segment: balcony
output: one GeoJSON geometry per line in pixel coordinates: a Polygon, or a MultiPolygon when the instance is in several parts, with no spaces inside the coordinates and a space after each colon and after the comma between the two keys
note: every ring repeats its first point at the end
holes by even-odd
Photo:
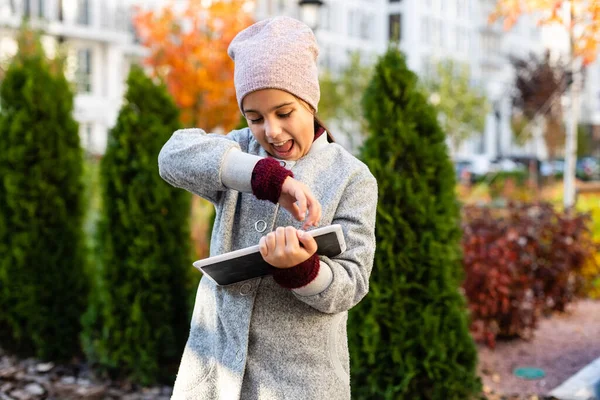
{"type": "Polygon", "coordinates": [[[32,26],[43,30],[48,34],[65,39],[76,39],[107,43],[130,44],[136,43],[131,22],[133,11],[130,7],[122,5],[120,1],[94,0],[0,0],[0,25],[15,28],[19,27],[23,18],[29,18],[32,26]]]}

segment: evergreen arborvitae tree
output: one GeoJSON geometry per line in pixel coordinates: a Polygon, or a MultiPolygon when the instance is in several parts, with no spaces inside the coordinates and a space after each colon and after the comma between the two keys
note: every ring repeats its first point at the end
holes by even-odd
{"type": "Polygon", "coordinates": [[[179,112],[164,86],[153,83],[140,67],[133,66],[127,81],[128,89],[116,125],[110,132],[106,153],[101,161],[100,174],[103,207],[98,228],[97,253],[100,258],[96,279],[98,283],[93,289],[89,308],[84,318],[83,347],[89,359],[103,370],[115,376],[126,377],[143,384],[172,379],[173,371],[179,361],[189,330],[189,318],[187,302],[188,279],[191,268],[190,223],[190,195],[170,186],[159,177],[157,157],[162,146],[179,126],[179,112]]]}
{"type": "Polygon", "coordinates": [[[0,88],[0,346],[22,355],[32,355],[45,359],[64,360],[79,353],[80,318],[86,307],[87,287],[83,230],[83,160],[77,124],[72,116],[74,100],[70,86],[63,73],[61,61],[47,59],[37,34],[24,27],[18,38],[19,51],[10,64],[0,88]]]}
{"type": "Polygon", "coordinates": [[[379,197],[376,227],[377,246],[374,266],[370,281],[370,294],[350,312],[349,332],[351,348],[353,399],[416,399],[465,400],[480,393],[480,381],[476,374],[477,350],[468,330],[468,318],[465,299],[459,292],[462,269],[461,261],[459,208],[455,195],[455,176],[445,142],[445,136],[437,122],[435,113],[418,88],[417,76],[407,68],[403,55],[396,49],[390,48],[377,64],[370,84],[363,98],[363,105],[371,133],[361,150],[361,157],[378,180],[379,197]]]}

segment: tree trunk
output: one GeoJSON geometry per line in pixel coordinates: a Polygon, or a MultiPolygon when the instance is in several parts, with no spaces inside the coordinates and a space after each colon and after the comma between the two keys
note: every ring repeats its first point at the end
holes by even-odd
{"type": "Polygon", "coordinates": [[[567,129],[565,155],[564,190],[564,205],[565,209],[569,209],[575,205],[575,169],[577,157],[576,151],[577,149],[577,130],[580,105],[581,73],[577,70],[575,61],[573,64],[573,80],[571,92],[570,116],[567,129]]]}
{"type": "MultiPolygon", "coordinates": [[[[569,28],[570,40],[571,70],[573,78],[573,82],[571,88],[570,116],[567,129],[565,155],[564,188],[564,206],[566,211],[575,205],[575,169],[577,156],[576,152],[577,146],[577,131],[580,103],[580,93],[582,81],[579,65],[579,59],[575,57],[574,46],[574,36],[573,27],[569,28]]],[[[571,26],[574,19],[574,2],[571,0],[570,9],[570,17],[569,22],[571,26]]]]}

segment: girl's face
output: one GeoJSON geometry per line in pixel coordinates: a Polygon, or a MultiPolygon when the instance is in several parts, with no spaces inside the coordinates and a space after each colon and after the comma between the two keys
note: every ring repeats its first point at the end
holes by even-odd
{"type": "Polygon", "coordinates": [[[314,115],[309,111],[309,107],[290,93],[276,89],[262,89],[249,94],[242,100],[242,107],[249,126],[255,138],[267,152],[278,159],[295,161],[307,154],[314,140],[314,115]]]}

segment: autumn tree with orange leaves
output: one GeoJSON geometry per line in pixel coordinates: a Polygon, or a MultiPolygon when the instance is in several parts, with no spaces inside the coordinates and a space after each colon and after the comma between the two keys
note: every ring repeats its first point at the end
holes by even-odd
{"type": "Polygon", "coordinates": [[[163,79],[181,111],[182,124],[187,127],[200,127],[208,131],[222,129],[226,132],[234,128],[240,120],[240,113],[237,105],[233,80],[233,62],[227,54],[227,48],[236,34],[253,22],[248,7],[250,3],[246,0],[188,0],[183,8],[172,0],[169,4],[159,9],[149,10],[138,9],[134,21],[134,25],[143,45],[149,49],[149,55],[144,62],[151,67],[154,75],[163,79]]]}
{"type": "Polygon", "coordinates": [[[570,42],[570,64],[573,80],[571,87],[571,116],[567,128],[565,152],[564,191],[564,197],[563,201],[565,209],[571,209],[575,204],[575,168],[577,145],[577,129],[580,105],[579,100],[582,82],[579,64],[586,66],[595,61],[600,48],[600,1],[596,0],[498,0],[495,11],[490,15],[490,22],[502,19],[506,29],[510,29],[523,14],[534,14],[538,16],[538,25],[562,25],[568,33],[570,42]]]}
{"type": "Polygon", "coordinates": [[[596,0],[499,0],[494,11],[490,16],[490,21],[503,20],[505,29],[510,29],[523,14],[539,14],[538,25],[544,25],[559,24],[565,27],[572,35],[574,55],[582,58],[583,64],[588,65],[595,60],[600,49],[600,1],[596,0]],[[571,12],[565,12],[570,8],[571,12]],[[570,14],[570,18],[565,18],[570,14]]]}

